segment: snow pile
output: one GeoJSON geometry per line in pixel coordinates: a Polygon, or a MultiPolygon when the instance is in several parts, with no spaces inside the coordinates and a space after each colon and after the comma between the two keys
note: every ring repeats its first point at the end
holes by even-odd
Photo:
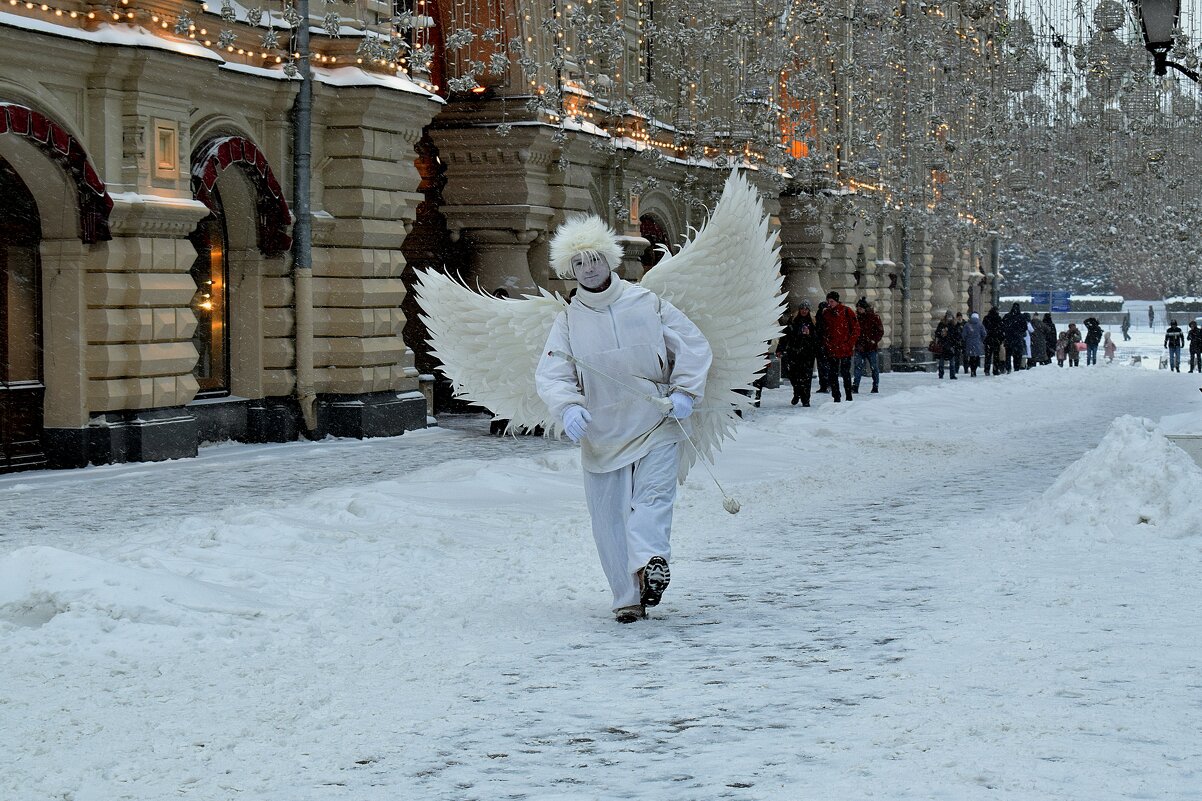
{"type": "Polygon", "coordinates": [[[1182,450],[1167,439],[1153,421],[1125,415],[1115,420],[1098,446],[1070,465],[1044,493],[1027,507],[1028,514],[1036,518],[1052,519],[1067,525],[1104,526],[1116,534],[1137,526],[1147,526],[1169,537],[1196,537],[1202,535],[1202,509],[1196,504],[1196,488],[1202,485],[1202,469],[1182,450]]]}
{"type": "Polygon", "coordinates": [[[268,605],[239,590],[216,586],[159,570],[124,566],[50,547],[31,546],[16,550],[0,560],[0,631],[5,624],[35,628],[43,626],[63,614],[173,626],[181,625],[189,618],[213,613],[243,617],[257,617],[268,605]]]}

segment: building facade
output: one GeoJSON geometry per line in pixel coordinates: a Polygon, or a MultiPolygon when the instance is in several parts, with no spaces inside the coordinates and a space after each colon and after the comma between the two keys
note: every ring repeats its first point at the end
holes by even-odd
{"type": "Polygon", "coordinates": [[[453,271],[488,293],[568,289],[548,273],[548,237],[571,212],[605,216],[624,238],[623,275],[634,281],[699,223],[732,166],[749,168],[780,228],[784,280],[790,306],[832,290],[873,301],[886,324],[884,347],[898,362],[920,358],[932,321],[944,308],[969,309],[989,296],[990,269],[981,242],[941,242],[880,198],[828,180],[807,182],[786,174],[775,154],[805,148],[787,139],[757,156],[743,128],[779,133],[759,120],[764,76],[749,73],[707,98],[682,86],[679,71],[661,70],[671,54],[647,46],[649,7],[610,5],[623,44],[604,53],[564,56],[565,13],[555,2],[473,4],[471,19],[458,19],[462,4],[375,5],[368,21],[313,18],[312,270],[299,269],[293,254],[294,26],[225,1],[220,10],[189,1],[143,7],[18,4],[0,20],[0,471],[187,457],[205,440],[286,441],[302,435],[389,436],[426,425],[429,389],[419,378],[435,370],[408,286],[417,267],[453,271]],[[705,109],[720,106],[740,125],[704,128],[705,109]],[[462,28],[479,34],[453,41],[462,28]]]}

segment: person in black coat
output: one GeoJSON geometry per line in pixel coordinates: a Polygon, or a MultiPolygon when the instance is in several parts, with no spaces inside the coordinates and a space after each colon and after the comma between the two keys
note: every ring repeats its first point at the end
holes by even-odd
{"type": "Polygon", "coordinates": [[[960,337],[952,314],[949,310],[938,324],[933,334],[933,340],[937,348],[936,356],[938,377],[943,379],[945,362],[947,362],[950,368],[949,374],[950,380],[957,380],[957,374],[959,363],[958,356],[960,344],[960,337]]]}
{"type": "Polygon", "coordinates": [[[1085,340],[1087,357],[1086,362],[1087,365],[1097,365],[1097,351],[1103,337],[1103,330],[1099,321],[1093,317],[1084,319],[1083,324],[1086,328],[1085,340]]]}
{"type": "Polygon", "coordinates": [[[816,321],[811,314],[809,301],[803,300],[786,327],[778,348],[794,391],[791,403],[795,405],[800,401],[804,407],[810,407],[811,387],[816,357],[820,356],[819,340],[816,321]]]}
{"type": "Polygon", "coordinates": [[[1188,333],[1186,335],[1189,345],[1189,373],[1195,372],[1195,366],[1198,372],[1202,373],[1202,327],[1199,327],[1196,321],[1190,321],[1188,333]]]}
{"type": "Polygon", "coordinates": [[[1008,371],[1008,365],[1003,365],[1000,351],[1004,340],[1002,332],[1003,320],[996,307],[991,307],[982,322],[986,330],[985,347],[985,375],[999,375],[1004,371],[1008,371]]]}
{"type": "Polygon", "coordinates": [[[1007,360],[1015,371],[1023,369],[1023,364],[1026,347],[1027,321],[1021,311],[1018,303],[1013,303],[1011,310],[1002,318],[1002,332],[1004,344],[1007,352],[1007,360]]]}
{"type": "Polygon", "coordinates": [[[1050,364],[1055,350],[1055,345],[1058,339],[1059,333],[1050,312],[1044,314],[1042,322],[1045,328],[1045,342],[1046,350],[1044,364],[1050,364]]]}
{"type": "Polygon", "coordinates": [[[1030,345],[1030,352],[1028,362],[1028,369],[1040,364],[1046,363],[1046,330],[1040,318],[1036,315],[1031,318],[1030,345]]]}
{"type": "Polygon", "coordinates": [[[1180,359],[1181,351],[1185,343],[1185,337],[1184,333],[1177,324],[1177,320],[1173,319],[1166,331],[1165,342],[1165,346],[1169,351],[1169,369],[1173,371],[1180,372],[1180,359]]]}

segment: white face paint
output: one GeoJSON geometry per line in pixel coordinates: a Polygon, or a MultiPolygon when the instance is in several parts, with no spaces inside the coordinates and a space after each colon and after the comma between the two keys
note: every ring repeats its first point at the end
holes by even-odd
{"type": "Polygon", "coordinates": [[[580,285],[586,289],[595,290],[601,287],[609,277],[611,271],[609,265],[601,254],[594,251],[586,251],[573,255],[571,261],[573,272],[580,285]]]}

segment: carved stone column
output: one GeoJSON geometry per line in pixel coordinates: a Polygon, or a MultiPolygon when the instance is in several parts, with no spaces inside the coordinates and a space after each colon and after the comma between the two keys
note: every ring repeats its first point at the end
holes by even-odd
{"type": "Polygon", "coordinates": [[[955,249],[946,243],[935,247],[931,255],[931,286],[930,317],[932,329],[942,319],[946,311],[956,311],[959,307],[952,286],[953,272],[956,268],[955,249]]]}
{"type": "Polygon", "coordinates": [[[478,284],[480,290],[491,293],[502,287],[513,297],[525,293],[536,293],[539,285],[532,273],[531,248],[549,228],[554,211],[547,207],[494,205],[490,206],[449,206],[444,208],[452,240],[457,241],[462,237],[468,244],[469,273],[466,277],[469,285],[478,284]]]}
{"type": "Polygon", "coordinates": [[[642,261],[642,255],[651,245],[650,241],[640,236],[631,236],[627,235],[617,237],[623,249],[622,264],[618,271],[619,275],[624,279],[634,282],[640,281],[644,273],[642,261]]]}
{"type": "Polygon", "coordinates": [[[820,269],[830,255],[829,230],[824,226],[820,199],[812,195],[801,194],[797,195],[782,195],[780,199],[781,209],[781,261],[784,278],[784,285],[789,311],[795,310],[802,300],[808,300],[816,311],[817,305],[826,295],[820,277],[820,269]]]}

